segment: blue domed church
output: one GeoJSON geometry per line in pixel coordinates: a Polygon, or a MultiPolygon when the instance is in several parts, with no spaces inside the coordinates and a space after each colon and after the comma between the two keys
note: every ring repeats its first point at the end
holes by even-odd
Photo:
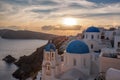
{"type": "Polygon", "coordinates": [[[87,32],[96,32],[97,33],[101,31],[96,27],[92,26],[91,26],[87,28],[86,31],[87,32]]]}
{"type": "Polygon", "coordinates": [[[75,53],[78,54],[84,54],[89,53],[89,49],[87,45],[82,41],[78,40],[73,40],[75,41],[71,41],[68,45],[66,49],[66,52],[73,54],[75,53]]]}
{"type": "Polygon", "coordinates": [[[89,51],[89,48],[85,42],[80,40],[74,40],[70,42],[69,43],[66,49],[65,58],[66,58],[64,64],[67,68],[67,69],[71,69],[74,68],[79,70],[77,71],[81,71],[84,75],[85,74],[89,75],[90,73],[90,69],[91,67],[90,62],[91,64],[91,59],[89,51]]]}
{"type": "Polygon", "coordinates": [[[90,52],[99,51],[100,49],[100,45],[99,45],[101,41],[100,42],[100,37],[101,33],[99,29],[100,28],[98,28],[94,26],[91,26],[87,28],[83,34],[83,38],[84,42],[88,45],[90,52]]]}
{"type": "Polygon", "coordinates": [[[93,60],[92,62],[93,53],[94,51],[98,51],[99,49],[99,45],[98,45],[100,37],[100,32],[99,28],[92,26],[88,28],[87,28],[84,33],[83,32],[84,38],[82,39],[74,39],[69,41],[66,46],[64,53],[62,55],[58,55],[58,52],[55,46],[52,42],[50,42],[45,46],[44,51],[44,56],[42,66],[42,80],[87,80],[87,79],[93,71],[94,72],[96,67],[93,67],[93,60]]]}

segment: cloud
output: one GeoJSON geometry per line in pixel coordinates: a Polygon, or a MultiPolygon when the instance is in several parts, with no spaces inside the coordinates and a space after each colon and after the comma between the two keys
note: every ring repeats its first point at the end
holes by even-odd
{"type": "Polygon", "coordinates": [[[17,22],[22,24],[27,22],[30,21],[31,23],[37,21],[37,22],[44,21],[46,22],[52,20],[52,22],[57,23],[56,20],[68,16],[74,17],[82,19],[91,19],[96,18],[99,22],[100,18],[101,17],[105,17],[106,19],[110,17],[111,16],[116,18],[114,18],[117,22],[118,20],[117,16],[118,18],[120,15],[120,0],[0,0],[0,21],[10,21],[14,23],[17,22]]]}
{"type": "MultiPolygon", "coordinates": [[[[29,16],[37,18],[34,16],[40,16],[36,14],[33,14],[36,13],[40,14],[41,12],[41,14],[45,13],[49,13],[56,10],[56,9],[55,5],[59,5],[57,4],[59,3],[52,0],[1,0],[0,3],[0,18],[2,18],[4,20],[8,19],[8,16],[10,20],[10,18],[14,19],[16,18],[12,18],[16,16],[17,17],[21,15],[25,17],[27,17],[24,15],[28,14],[26,15],[29,16]],[[32,15],[31,16],[31,12],[34,12],[32,15]]],[[[43,14],[42,16],[44,16],[43,14]]]]}
{"type": "Polygon", "coordinates": [[[19,26],[0,26],[0,29],[9,29],[18,30],[22,28],[19,26]]]}
{"type": "Polygon", "coordinates": [[[44,30],[80,30],[82,26],[78,25],[73,26],[69,27],[71,26],[59,26],[61,25],[57,26],[47,25],[46,26],[42,26],[41,29],[44,30]]]}
{"type": "Polygon", "coordinates": [[[116,3],[120,2],[120,0],[86,0],[88,1],[100,4],[101,3],[107,4],[112,3],[116,3]]]}
{"type": "Polygon", "coordinates": [[[41,29],[44,30],[52,30],[56,27],[49,25],[45,25],[47,26],[42,26],[41,29]]]}
{"type": "Polygon", "coordinates": [[[120,13],[99,13],[97,14],[87,14],[86,18],[87,17],[92,17],[96,16],[94,17],[99,16],[97,17],[102,16],[104,17],[105,16],[111,17],[109,16],[120,16],[120,13]]]}
{"type": "Polygon", "coordinates": [[[21,6],[25,6],[38,5],[46,5],[44,6],[48,5],[52,5],[51,6],[55,5],[59,5],[57,4],[59,3],[53,0],[1,0],[0,2],[2,2],[13,5],[21,6]]]}
{"type": "Polygon", "coordinates": [[[42,1],[38,0],[34,0],[36,1],[33,1],[33,5],[36,5],[34,4],[39,5],[49,5],[53,6],[54,5],[58,5],[58,3],[54,1],[50,0],[40,0],[42,1]]]}
{"type": "Polygon", "coordinates": [[[1,0],[0,2],[7,4],[15,5],[20,6],[25,6],[29,4],[29,0],[1,0]]]}
{"type": "MultiPolygon", "coordinates": [[[[108,4],[104,5],[103,4],[90,7],[89,8],[79,7],[79,10],[78,8],[76,9],[77,8],[65,11],[60,10],[62,11],[60,11],[61,13],[64,12],[62,13],[67,14],[71,16],[77,15],[81,16],[85,16],[88,17],[85,15],[91,15],[91,17],[94,16],[94,13],[97,18],[97,14],[100,15],[104,16],[105,15],[106,17],[107,14],[112,16],[115,15],[119,15],[120,11],[120,4],[118,3],[109,5],[108,4]],[[72,12],[74,13],[69,13],[72,12]]],[[[69,7],[68,6],[68,8],[69,8],[69,7]]],[[[58,13],[59,13],[59,12],[58,11],[58,13]]],[[[67,15],[65,15],[65,16],[66,16],[67,15]]]]}
{"type": "Polygon", "coordinates": [[[82,1],[75,2],[84,7],[92,7],[97,5],[95,3],[84,0],[80,0],[82,1]]]}
{"type": "Polygon", "coordinates": [[[59,10],[57,8],[54,8],[50,9],[32,9],[31,12],[40,13],[48,13],[53,12],[59,10]]]}
{"type": "Polygon", "coordinates": [[[91,14],[87,13],[86,14],[82,14],[70,15],[78,18],[94,18],[95,17],[99,18],[102,17],[100,18],[105,17],[103,18],[110,17],[108,18],[112,17],[116,17],[115,16],[117,17],[120,16],[120,13],[89,13],[91,14]]]}

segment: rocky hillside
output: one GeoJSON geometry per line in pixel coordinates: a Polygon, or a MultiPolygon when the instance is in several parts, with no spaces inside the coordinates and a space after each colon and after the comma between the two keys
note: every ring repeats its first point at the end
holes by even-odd
{"type": "MultiPolygon", "coordinates": [[[[28,56],[24,56],[20,57],[20,59],[16,62],[15,63],[18,67],[18,68],[13,74],[14,77],[18,79],[24,80],[29,77],[33,76],[37,76],[36,75],[39,70],[41,70],[42,67],[41,66],[43,58],[43,54],[44,46],[43,46],[39,48],[35,51],[35,52],[28,56]]],[[[56,46],[58,50],[60,47],[63,43],[63,42],[67,40],[68,39],[64,36],[60,36],[62,37],[57,37],[53,39],[53,42],[56,46]]],[[[59,54],[62,54],[63,52],[64,51],[59,51],[59,54]]]]}

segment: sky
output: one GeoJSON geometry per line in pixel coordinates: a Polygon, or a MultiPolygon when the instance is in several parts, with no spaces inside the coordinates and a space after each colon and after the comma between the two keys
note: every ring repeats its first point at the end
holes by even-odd
{"type": "MultiPolygon", "coordinates": [[[[44,26],[54,25],[57,26],[62,24],[62,19],[67,17],[71,17],[75,18],[78,22],[78,25],[86,26],[95,25],[120,25],[120,0],[0,0],[0,28],[19,29],[27,30],[40,31],[51,33],[52,33],[56,32],[54,30],[58,29],[61,32],[58,34],[65,32],[65,30],[61,29],[62,28],[52,28],[52,31],[51,29],[46,31],[42,30],[44,26]]],[[[79,31],[74,31],[72,32],[76,34],[79,31]]],[[[69,30],[69,27],[67,27],[67,30],[69,30]]],[[[76,30],[76,28],[73,28],[73,30],[76,30]]],[[[84,29],[84,27],[81,28],[84,29]]],[[[68,34],[70,33],[65,33],[68,34]]],[[[72,34],[71,32],[70,34],[72,34]]]]}

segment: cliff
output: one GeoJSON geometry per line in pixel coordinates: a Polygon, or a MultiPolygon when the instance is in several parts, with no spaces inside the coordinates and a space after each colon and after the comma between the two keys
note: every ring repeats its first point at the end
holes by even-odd
{"type": "Polygon", "coordinates": [[[15,30],[3,29],[4,30],[0,30],[0,35],[2,38],[9,39],[38,39],[47,40],[52,39],[56,37],[57,37],[57,35],[49,34],[40,32],[36,32],[24,30],[20,30],[16,31],[15,30]]]}
{"type": "MultiPolygon", "coordinates": [[[[35,52],[28,56],[24,56],[20,57],[20,59],[16,62],[15,63],[16,66],[18,66],[18,68],[13,74],[13,75],[15,78],[24,80],[29,77],[36,75],[36,74],[40,69],[41,71],[42,66],[41,68],[43,58],[43,54],[44,46],[43,46],[39,48],[35,51],[35,52]]],[[[60,47],[63,43],[63,42],[67,40],[68,39],[64,36],[60,36],[62,37],[57,37],[53,39],[53,43],[54,43],[57,49],[61,48],[60,47]]],[[[62,54],[63,52],[64,51],[59,51],[58,49],[59,54],[62,54]]]]}
{"type": "Polygon", "coordinates": [[[5,33],[10,29],[0,29],[0,36],[4,35],[4,33],[5,33]]]}
{"type": "Polygon", "coordinates": [[[5,61],[5,62],[10,64],[11,63],[15,62],[17,60],[15,58],[10,55],[7,56],[1,60],[5,61]]]}

